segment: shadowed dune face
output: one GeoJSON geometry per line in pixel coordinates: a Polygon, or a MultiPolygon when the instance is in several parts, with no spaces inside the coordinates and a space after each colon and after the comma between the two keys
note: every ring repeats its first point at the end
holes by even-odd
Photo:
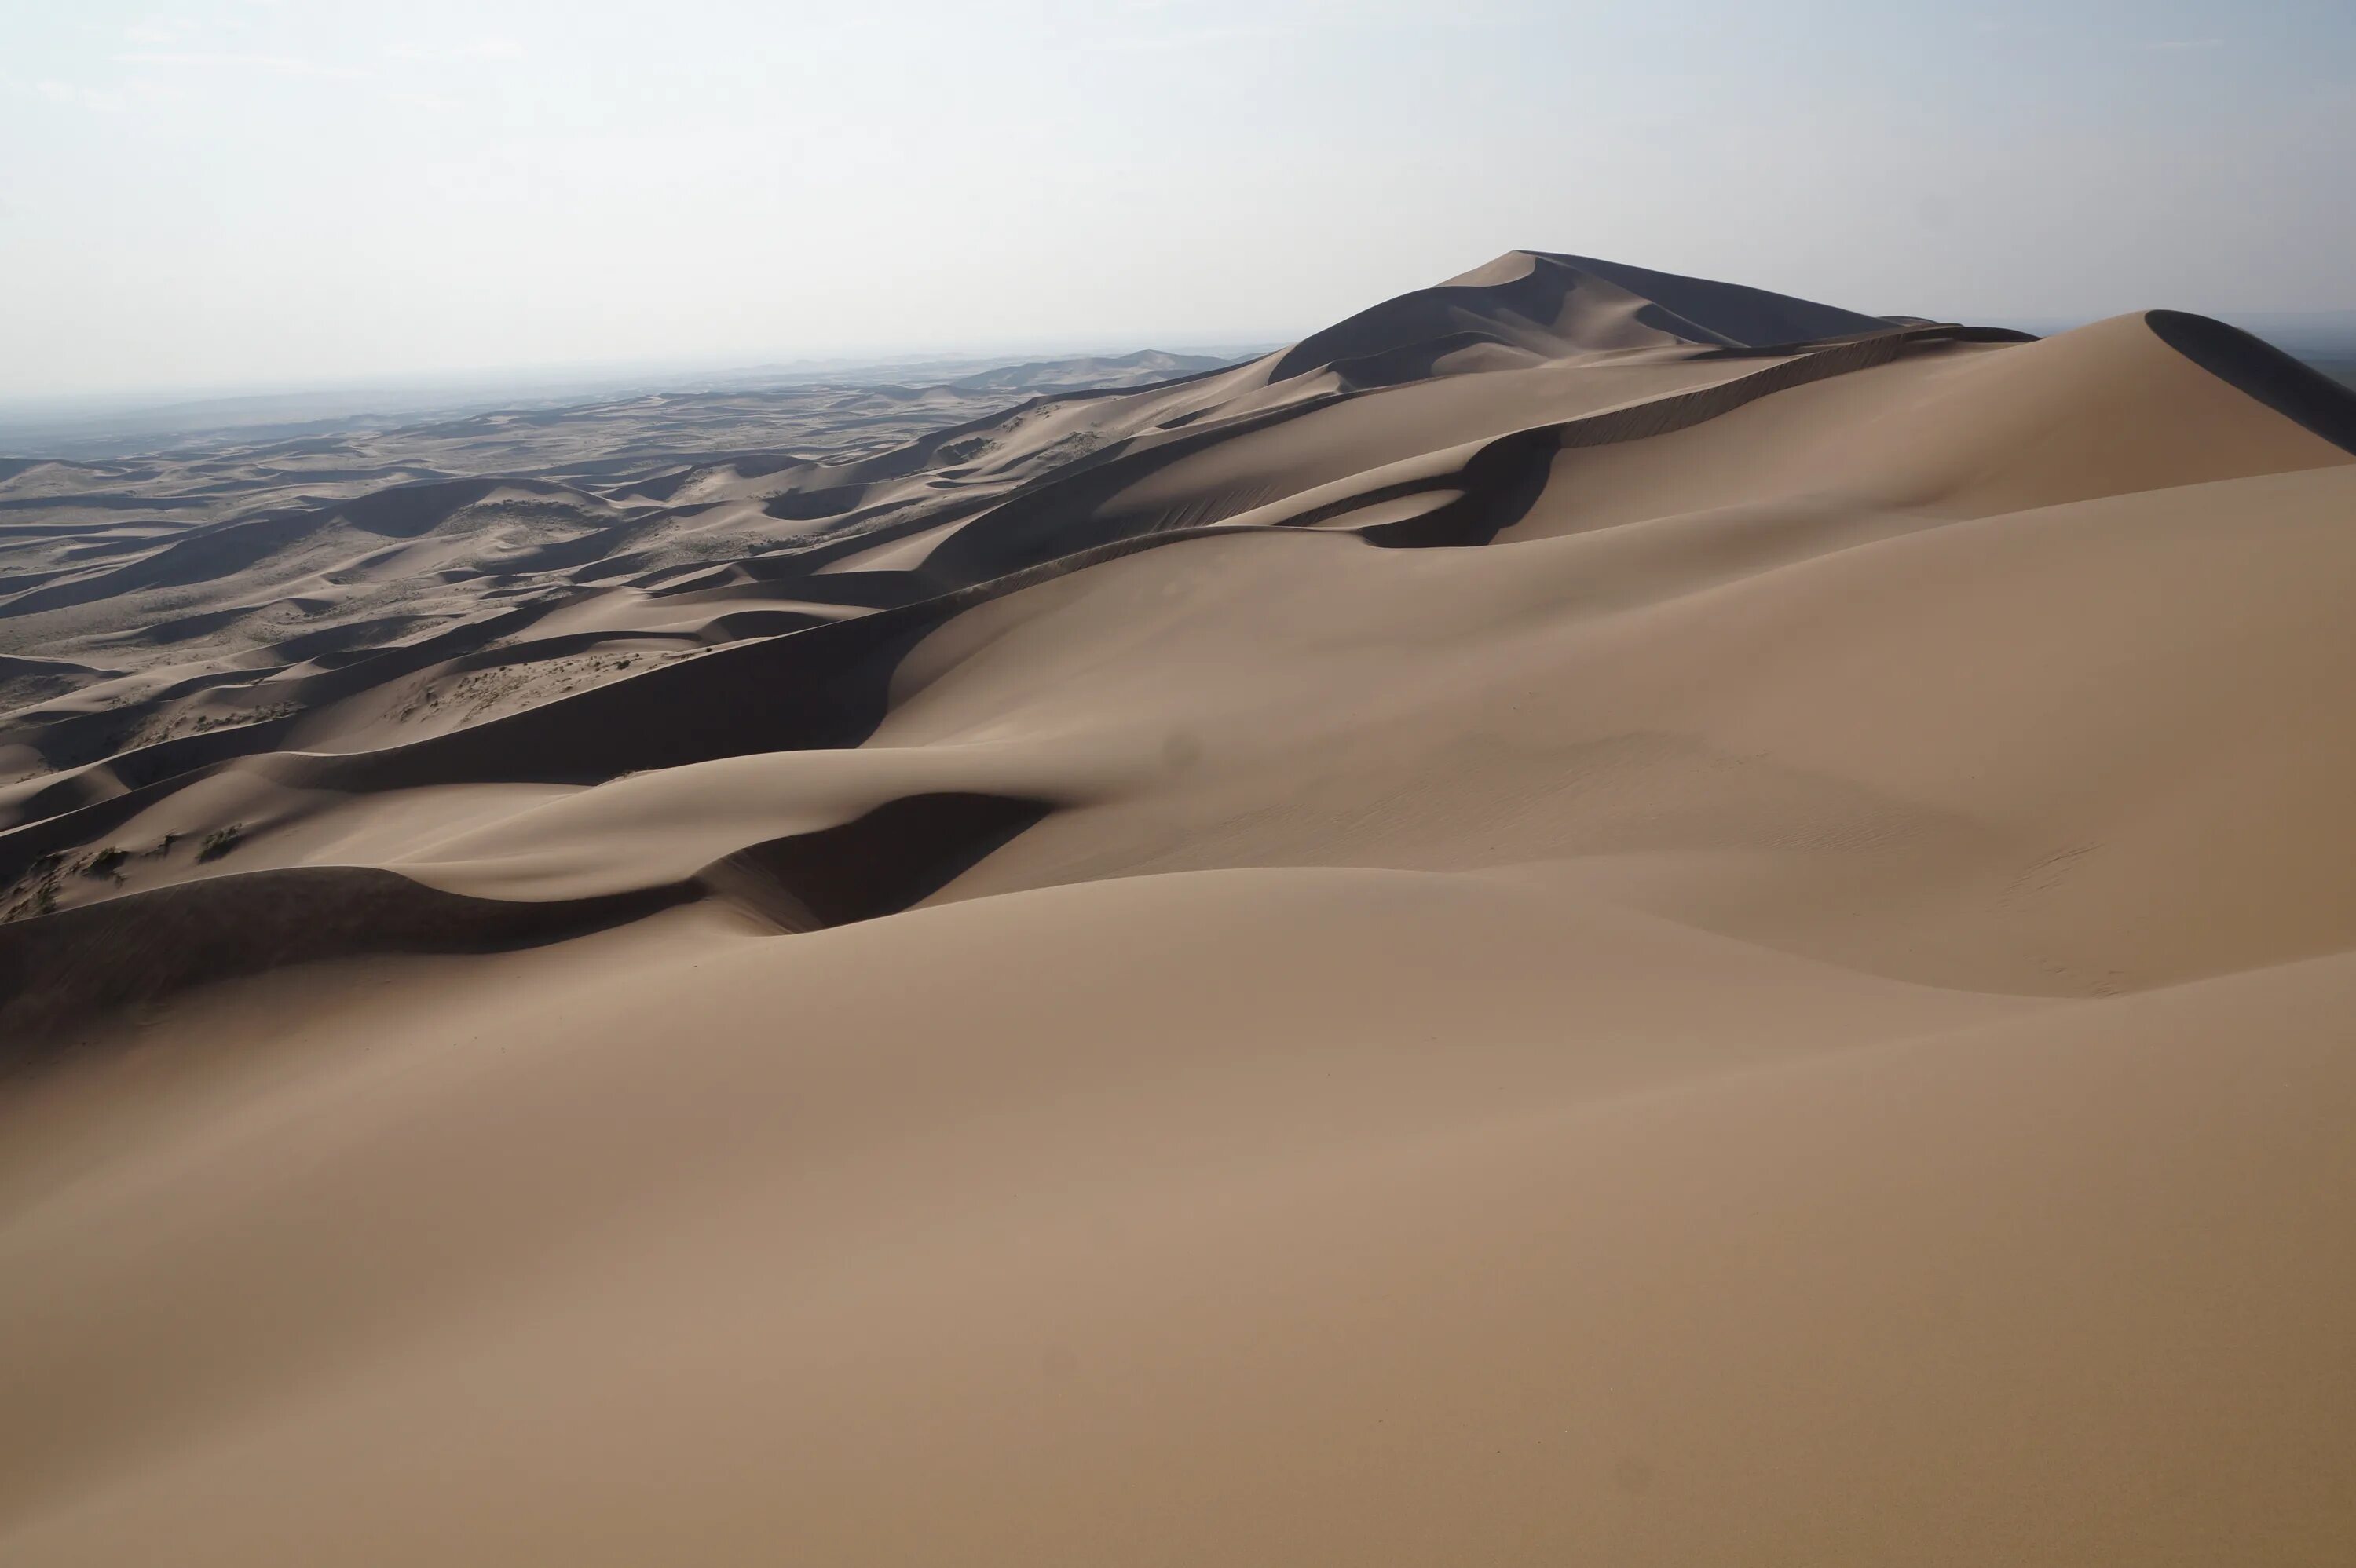
{"type": "Polygon", "coordinates": [[[2251,335],[2227,324],[2180,312],[2159,310],[2145,313],[2144,321],[2158,337],[2190,359],[2281,414],[2344,450],[2356,454],[2356,411],[2343,387],[2251,335]]]}
{"type": "Polygon", "coordinates": [[[865,1562],[2342,1562],[2356,1549],[2341,1435],[2356,1413],[2340,1304],[2356,1284],[2354,1076],[2356,398],[2221,324],[2156,310],[2047,339],[1832,307],[1590,259],[1518,251],[1237,367],[1146,355],[1080,367],[1136,384],[1075,390],[1056,366],[1016,366],[946,387],[798,392],[765,447],[741,399],[482,416],[378,436],[0,472],[0,1556],[13,1563],[295,1562],[332,1537],[355,1563],[638,1562],[671,1554],[865,1562]]]}

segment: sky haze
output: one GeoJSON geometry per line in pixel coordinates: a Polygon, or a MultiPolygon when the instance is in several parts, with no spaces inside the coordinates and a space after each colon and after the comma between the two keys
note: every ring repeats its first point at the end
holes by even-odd
{"type": "Polygon", "coordinates": [[[2356,307],[2346,265],[2356,234],[2356,9],[2329,4],[1814,5],[1355,4],[1306,0],[753,5],[724,0],[317,5],[241,0],[59,5],[15,1],[0,90],[0,398],[268,386],[496,368],[644,361],[736,363],[846,354],[1221,344],[1288,338],[1515,247],[1562,250],[1739,281],[1869,311],[2002,318],[2085,317],[2156,304],[2221,314],[2356,307]]]}

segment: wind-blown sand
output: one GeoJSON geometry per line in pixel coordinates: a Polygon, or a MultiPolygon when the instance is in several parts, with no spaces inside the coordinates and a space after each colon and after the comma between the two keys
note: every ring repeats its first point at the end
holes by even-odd
{"type": "Polygon", "coordinates": [[[13,783],[0,789],[0,1559],[11,1563],[2342,1563],[2356,1556],[2356,397],[2221,324],[2156,311],[2047,338],[1892,319],[1587,260],[1517,252],[1246,365],[1143,388],[1046,396],[882,450],[699,459],[643,445],[303,497],[249,453],[117,485],[41,464],[0,480],[23,555],[0,588],[13,783]]]}

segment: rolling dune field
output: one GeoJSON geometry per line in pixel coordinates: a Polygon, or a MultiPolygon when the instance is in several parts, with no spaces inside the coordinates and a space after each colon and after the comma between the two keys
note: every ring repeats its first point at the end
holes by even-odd
{"type": "Polygon", "coordinates": [[[776,410],[634,404],[123,460],[0,462],[0,1561],[10,1564],[503,1563],[2347,1563],[2356,1538],[2356,394],[2221,322],[2158,309],[2050,336],[1859,312],[1590,259],[1518,251],[1240,365],[1022,366],[945,389],[831,388],[776,410]]]}

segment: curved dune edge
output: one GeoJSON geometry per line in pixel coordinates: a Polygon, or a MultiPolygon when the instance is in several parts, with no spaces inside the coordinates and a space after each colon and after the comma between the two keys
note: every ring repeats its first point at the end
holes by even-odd
{"type": "Polygon", "coordinates": [[[62,1047],[61,1035],[111,1011],[153,1004],[199,985],[360,953],[485,953],[570,936],[655,912],[691,894],[684,887],[542,904],[478,899],[433,890],[388,869],[316,867],[220,876],[129,895],[0,926],[0,1038],[9,1041],[0,1072],[42,1064],[62,1047]]]}
{"type": "Polygon", "coordinates": [[[1449,483],[1464,490],[1462,499],[1411,518],[1370,527],[1362,533],[1369,541],[1396,548],[1484,546],[1522,519],[1543,490],[1553,456],[1564,452],[1634,443],[1697,427],[1776,393],[1892,363],[1915,347],[1962,341],[1987,341],[1960,327],[1932,325],[1894,328],[1801,353],[1780,363],[1722,383],[1548,426],[1515,432],[1482,448],[1449,483]]]}
{"type": "Polygon", "coordinates": [[[2356,454],[2356,392],[2241,329],[2206,316],[2169,310],[2145,312],[2143,319],[2164,343],[2259,402],[2351,454],[2356,454]]]}
{"type": "Polygon", "coordinates": [[[975,794],[937,794],[896,799],[835,827],[746,847],[685,880],[589,897],[534,901],[481,898],[433,888],[392,870],[368,867],[303,867],[208,877],[0,926],[0,1073],[46,1064],[70,1045],[69,1036],[115,1012],[153,1006],[194,987],[325,960],[383,954],[483,954],[562,940],[644,917],[695,898],[721,896],[783,932],[811,931],[896,912],[933,892],[1052,809],[1044,803],[975,794]]]}

